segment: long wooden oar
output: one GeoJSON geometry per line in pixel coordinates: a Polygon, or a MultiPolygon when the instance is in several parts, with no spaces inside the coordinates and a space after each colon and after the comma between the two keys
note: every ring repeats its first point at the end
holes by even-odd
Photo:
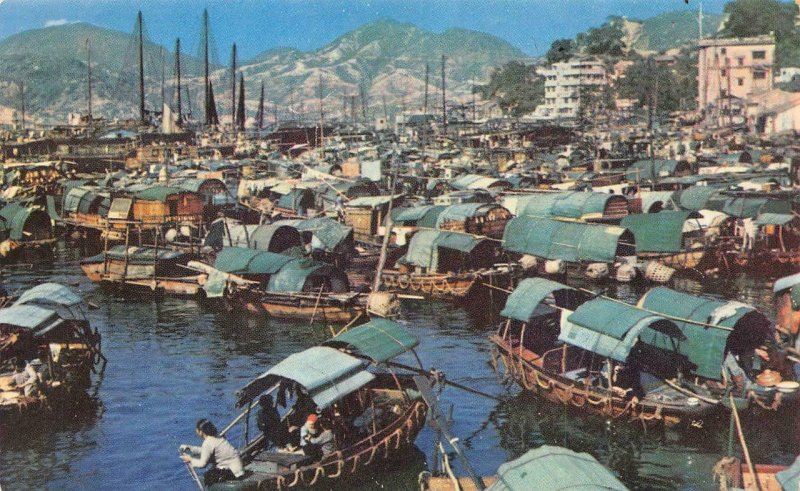
{"type": "Polygon", "coordinates": [[[182,460],[193,479],[199,490],[200,491],[205,491],[205,487],[199,477],[197,473],[191,463],[192,462],[186,462],[182,460]]]}

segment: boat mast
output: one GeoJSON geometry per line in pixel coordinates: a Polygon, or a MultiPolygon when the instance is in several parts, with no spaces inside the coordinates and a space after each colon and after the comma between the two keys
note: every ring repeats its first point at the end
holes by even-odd
{"type": "Polygon", "coordinates": [[[204,92],[205,124],[207,126],[212,124],[211,119],[211,114],[210,109],[211,105],[210,94],[209,67],[209,44],[208,21],[208,13],[207,9],[204,9],[203,16],[203,33],[204,69],[204,92]]]}
{"type": "Polygon", "coordinates": [[[259,101],[259,104],[257,116],[257,130],[261,130],[263,128],[264,116],[264,84],[262,79],[259,101]]]}
{"type": "Polygon", "coordinates": [[[443,127],[443,133],[446,134],[447,132],[447,126],[446,103],[446,84],[445,67],[446,59],[445,55],[442,55],[441,75],[442,79],[442,105],[443,127]]]}
{"type": "Polygon", "coordinates": [[[324,132],[324,119],[323,96],[323,87],[322,76],[323,75],[319,74],[318,82],[319,86],[319,92],[318,96],[319,100],[319,106],[320,126],[319,137],[320,157],[322,157],[324,152],[323,148],[324,132]]]}
{"type": "Polygon", "coordinates": [[[239,89],[240,87],[239,97],[236,116],[238,127],[240,131],[244,131],[245,127],[246,116],[245,101],[245,97],[244,78],[243,73],[240,73],[240,82],[239,89]]]}
{"type": "Polygon", "coordinates": [[[182,120],[182,111],[181,88],[181,76],[180,53],[180,39],[176,38],[175,57],[176,86],[176,96],[177,118],[179,125],[182,120]]]}
{"type": "Polygon", "coordinates": [[[145,102],[144,77],[143,28],[143,20],[142,13],[140,10],[137,15],[138,33],[138,50],[139,72],[139,85],[140,107],[140,118],[142,123],[146,123],[145,102]]]}
{"type": "Polygon", "coordinates": [[[429,63],[426,63],[425,68],[425,82],[424,97],[423,114],[427,114],[428,110],[429,90],[429,63]]]}
{"type": "Polygon", "coordinates": [[[25,128],[25,88],[24,81],[20,81],[20,88],[21,110],[21,128],[24,132],[25,128]]]}
{"type": "Polygon", "coordinates": [[[91,59],[91,45],[90,40],[88,37],[86,40],[87,56],[87,81],[88,91],[87,95],[88,109],[88,119],[91,124],[92,120],[92,82],[91,59]]]}
{"type": "Polygon", "coordinates": [[[166,101],[165,94],[165,61],[164,50],[163,45],[160,49],[160,56],[162,68],[161,73],[161,102],[162,102],[161,106],[162,112],[166,101]]]}
{"type": "Polygon", "coordinates": [[[236,111],[237,107],[236,104],[236,43],[233,43],[232,50],[231,73],[231,105],[232,125],[234,132],[236,129],[236,111]]]}

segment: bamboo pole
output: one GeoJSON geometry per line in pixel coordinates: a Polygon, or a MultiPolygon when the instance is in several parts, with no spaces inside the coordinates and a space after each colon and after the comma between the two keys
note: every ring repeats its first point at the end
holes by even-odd
{"type": "Polygon", "coordinates": [[[733,394],[729,392],[729,397],[731,405],[731,409],[735,422],[739,441],[741,445],[747,466],[749,471],[753,477],[753,480],[756,490],[761,491],[761,488],[757,473],[751,460],[748,448],[744,437],[742,428],[737,409],[736,408],[733,394]]]}

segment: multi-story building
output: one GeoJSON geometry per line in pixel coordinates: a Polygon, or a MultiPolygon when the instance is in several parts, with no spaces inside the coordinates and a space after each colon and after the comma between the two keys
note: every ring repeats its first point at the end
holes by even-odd
{"type": "Polygon", "coordinates": [[[574,58],[568,61],[555,63],[550,67],[538,69],[539,74],[544,77],[545,85],[544,103],[536,107],[535,113],[537,117],[545,119],[569,119],[578,117],[581,109],[581,101],[608,84],[608,76],[603,62],[594,58],[574,58]]]}
{"type": "Polygon", "coordinates": [[[741,100],[744,105],[751,96],[768,91],[773,88],[775,41],[772,35],[745,38],[733,38],[703,39],[699,41],[698,76],[698,108],[708,110],[709,106],[721,107],[726,105],[725,100],[729,101],[734,98],[741,100]]]}

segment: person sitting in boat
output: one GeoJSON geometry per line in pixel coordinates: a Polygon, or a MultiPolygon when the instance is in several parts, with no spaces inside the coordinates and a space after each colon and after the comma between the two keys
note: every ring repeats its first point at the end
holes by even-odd
{"type": "Polygon", "coordinates": [[[14,368],[14,372],[11,379],[11,385],[20,391],[23,395],[33,397],[37,396],[39,393],[39,383],[40,381],[38,373],[31,363],[27,363],[22,359],[17,359],[14,368]]]}
{"type": "Polygon", "coordinates": [[[217,428],[206,418],[198,420],[196,427],[196,432],[203,444],[199,447],[185,445],[181,447],[182,454],[181,459],[186,463],[196,468],[203,468],[211,463],[215,466],[205,472],[204,479],[206,486],[221,482],[239,479],[245,474],[243,464],[239,452],[224,438],[219,436],[217,428]]]}
{"type": "Polygon", "coordinates": [[[335,451],[335,439],[330,422],[324,418],[314,418],[308,427],[302,442],[304,453],[315,461],[319,460],[335,451]]]}
{"type": "Polygon", "coordinates": [[[282,421],[270,395],[262,395],[259,400],[259,410],[256,416],[256,424],[265,437],[265,447],[282,447],[288,443],[288,429],[282,421]]]}

